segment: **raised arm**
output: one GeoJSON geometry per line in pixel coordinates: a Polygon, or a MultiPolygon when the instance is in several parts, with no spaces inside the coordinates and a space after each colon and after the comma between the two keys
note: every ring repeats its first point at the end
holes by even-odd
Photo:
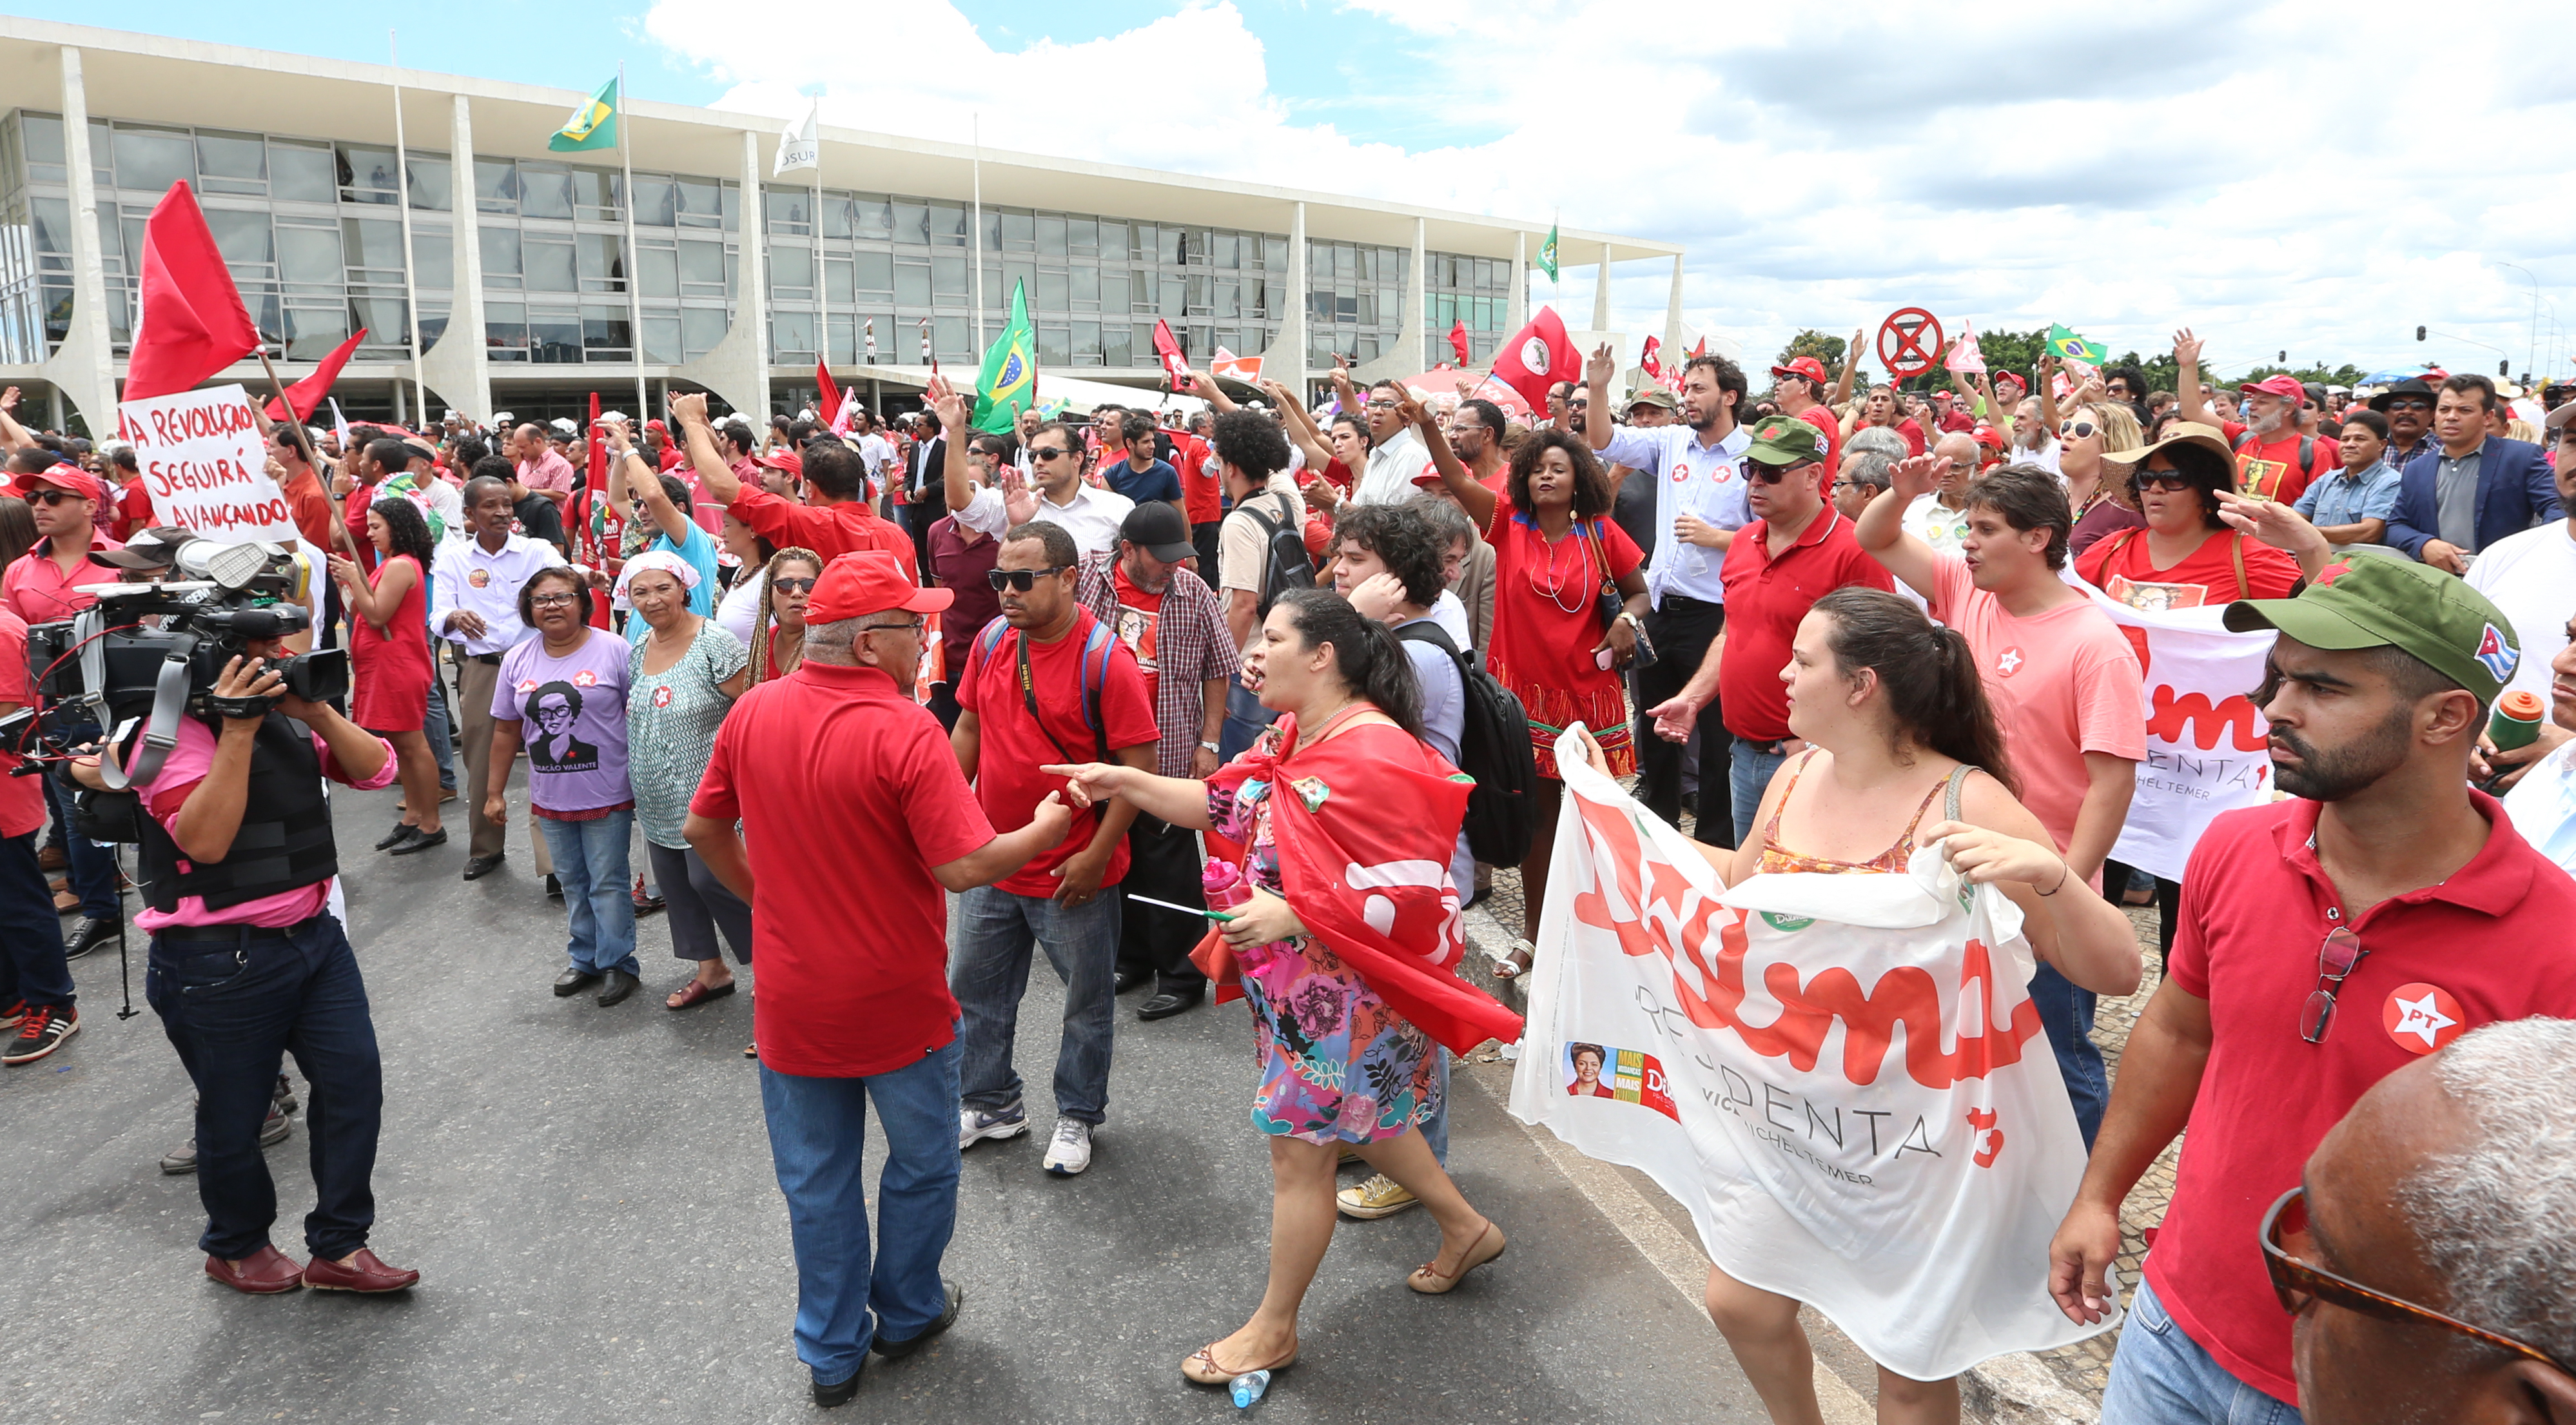
{"type": "Polygon", "coordinates": [[[1422,402],[1408,391],[1399,401],[1399,414],[1413,425],[1428,451],[1443,482],[1481,531],[1491,527],[1498,500],[1496,494],[1477,480],[1458,458],[1422,402]]]}
{"type": "Polygon", "coordinates": [[[718,451],[706,407],[706,397],[700,393],[688,393],[672,397],[671,409],[682,422],[687,455],[710,494],[721,503],[729,505],[741,493],[742,483],[718,451]]]}
{"type": "Polygon", "coordinates": [[[2058,439],[2060,417],[2054,390],[2058,363],[2053,354],[2044,353],[2037,369],[2035,394],[2039,402],[2038,409],[2044,441],[2055,443],[2058,439]]]}
{"type": "Polygon", "coordinates": [[[1265,379],[1260,385],[1273,399],[1281,413],[1284,426],[1291,440],[1305,455],[1310,468],[1320,473],[1333,458],[1310,414],[1279,382],[1265,379]]]}
{"type": "Polygon", "coordinates": [[[1925,455],[1899,461],[1890,470],[1890,487],[1872,498],[1854,527],[1854,538],[1861,548],[1927,600],[1937,597],[1937,558],[1932,546],[1903,528],[1903,515],[1915,500],[1935,487],[1952,463],[1949,457],[1925,455]]]}
{"type": "Polygon", "coordinates": [[[0,444],[12,451],[33,444],[29,431],[14,418],[14,409],[21,395],[20,388],[13,385],[0,390],[0,444]]]}
{"type": "Polygon", "coordinates": [[[1596,453],[1607,449],[1615,432],[1615,422],[1611,414],[1609,383],[1617,370],[1617,359],[1611,344],[1602,343],[1587,361],[1585,371],[1591,405],[1589,413],[1598,418],[1585,421],[1584,439],[1596,453]]]}
{"type": "Polygon", "coordinates": [[[1192,384],[1190,392],[1205,399],[1219,411],[1229,413],[1241,408],[1208,373],[1193,370],[1190,374],[1192,384]]]}
{"type": "Polygon", "coordinates": [[[1827,401],[1829,408],[1840,407],[1849,397],[1862,358],[1864,330],[1856,330],[1848,347],[1835,385],[1827,401]]]}
{"type": "Polygon", "coordinates": [[[934,374],[925,390],[925,395],[942,426],[944,443],[943,484],[947,509],[953,513],[965,510],[973,498],[968,446],[971,435],[967,428],[968,407],[964,398],[944,376],[934,374]]]}
{"type": "Polygon", "coordinates": [[[2189,328],[2178,330],[2174,339],[2174,352],[2178,367],[2176,396],[2182,419],[2216,427],[2222,423],[2211,411],[2202,390],[2199,367],[2202,345],[2189,328]]]}

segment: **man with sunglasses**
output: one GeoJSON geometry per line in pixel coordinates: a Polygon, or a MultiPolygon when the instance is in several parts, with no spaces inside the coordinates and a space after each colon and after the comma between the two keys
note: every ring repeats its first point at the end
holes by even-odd
{"type": "MultiPolygon", "coordinates": [[[[1082,477],[1085,452],[1080,434],[1069,423],[1045,422],[1030,433],[1022,449],[1037,498],[1031,505],[1024,490],[1008,492],[992,484],[974,488],[953,477],[947,482],[948,505],[960,526],[999,540],[1015,526],[1041,520],[1067,533],[1081,558],[1115,550],[1124,521],[1135,502],[1114,491],[1087,484],[1082,477]]],[[[972,399],[935,375],[926,393],[954,442],[965,439],[963,423],[972,399]]]]}
{"type": "Polygon", "coordinates": [[[2369,409],[2384,414],[2389,421],[2388,446],[2383,457],[2391,467],[2402,472],[2410,462],[2437,449],[2431,429],[2437,394],[2432,386],[2422,378],[2410,378],[2370,398],[2369,409]]]}
{"type": "Polygon", "coordinates": [[[2341,462],[2334,442],[2321,440],[2301,426],[2307,390],[2296,378],[2282,373],[2237,388],[2249,402],[2247,422],[2229,419],[2230,412],[2213,412],[2198,377],[2201,343],[2188,328],[2176,333],[2174,344],[2184,420],[2219,427],[2237,457],[2240,470],[2239,489],[2262,498],[2295,501],[2308,485],[2331,474],[2341,462]]]}
{"type": "Polygon", "coordinates": [[[2564,1225],[2576,1211],[2576,1175],[2568,1174],[2568,1125],[2576,1120],[2576,1024],[2536,1017],[2477,1029],[2430,1058],[2402,1067],[2370,1089],[2310,1156],[2301,1185],[2272,1204],[2258,1238],[2280,1307],[2291,1315],[2302,1416],[2309,1425],[2350,1425],[2354,1422],[2539,1422],[2576,1420],[2576,1337],[2565,1308],[2565,1284],[2576,1271],[2576,1242],[2564,1225]]]}
{"type": "Polygon", "coordinates": [[[1354,504],[1397,504],[1409,499],[1416,493],[1415,478],[1434,468],[1427,450],[1400,411],[1407,392],[1394,382],[1378,382],[1370,388],[1361,407],[1373,444],[1350,498],[1354,504]]]}
{"type": "Polygon", "coordinates": [[[2085,1177],[2052,1246],[2050,1290],[2072,1320],[2099,1321],[2110,1307],[2106,1273],[2120,1249],[2119,1209],[2129,1190],[2189,1121],[2170,1205],[2122,1334],[2103,1408],[2104,1425],[2295,1420],[2290,1328],[2249,1245],[2265,1207],[2296,1184],[2305,1158],[2370,1085],[2481,1024],[2538,1015],[2576,1018],[2576,883],[2526,844],[2496,801],[2468,785],[2468,760],[2488,710],[2521,656],[2503,614],[2465,583],[2413,562],[2367,554],[2328,564],[2322,543],[2300,522],[2314,583],[2297,598],[2233,602],[2224,617],[2232,631],[2277,630],[2258,702],[2268,722],[2272,774],[2291,799],[2219,815],[2203,834],[2188,863],[2166,976],[2132,1032],[2085,1177]]]}

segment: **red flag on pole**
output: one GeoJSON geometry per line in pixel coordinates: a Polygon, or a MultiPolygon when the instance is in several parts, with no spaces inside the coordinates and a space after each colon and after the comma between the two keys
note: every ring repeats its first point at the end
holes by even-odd
{"type": "Polygon", "coordinates": [[[1518,392],[1534,411],[1545,411],[1548,389],[1557,381],[1581,381],[1582,373],[1581,359],[1562,321],[1553,308],[1542,308],[1534,319],[1502,347],[1492,369],[1495,377],[1518,392]]]}
{"type": "MultiPolygon", "coordinates": [[[[309,421],[324,399],[353,352],[367,334],[367,329],[363,328],[328,355],[313,374],[288,387],[285,394],[292,404],[295,420],[300,423],[309,421]]],[[[275,397],[266,403],[266,413],[273,420],[287,420],[284,408],[275,397]]]]}
{"type": "Polygon", "coordinates": [[[1186,388],[1191,379],[1189,365],[1167,321],[1158,318],[1153,335],[1153,344],[1174,390],[1186,388]]]}
{"type": "Polygon", "coordinates": [[[840,409],[841,399],[838,389],[829,372],[827,362],[818,359],[816,374],[819,390],[817,416],[827,424],[833,421],[840,409]]]}
{"type": "Polygon", "coordinates": [[[1462,318],[1454,324],[1447,337],[1461,367],[1472,364],[1470,340],[1462,318]]]}
{"type": "Polygon", "coordinates": [[[1659,354],[1661,345],[1659,337],[1650,334],[1644,338],[1639,364],[1642,371],[1650,378],[1660,380],[1663,372],[1659,354]]]}
{"type": "Polygon", "coordinates": [[[155,208],[146,225],[140,264],[141,320],[134,335],[124,400],[137,400],[184,391],[257,350],[262,343],[187,183],[175,182],[155,208]]]}

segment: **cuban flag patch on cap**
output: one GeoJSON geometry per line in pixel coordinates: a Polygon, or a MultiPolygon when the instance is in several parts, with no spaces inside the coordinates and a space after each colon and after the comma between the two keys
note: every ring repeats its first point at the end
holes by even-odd
{"type": "Polygon", "coordinates": [[[2484,626],[2475,656],[2501,684],[2509,681],[2518,663],[2519,653],[2508,644],[2504,636],[2491,622],[2484,626]]]}

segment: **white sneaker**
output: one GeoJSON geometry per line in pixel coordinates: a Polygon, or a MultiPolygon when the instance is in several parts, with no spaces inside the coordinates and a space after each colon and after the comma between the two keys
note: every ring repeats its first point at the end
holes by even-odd
{"type": "Polygon", "coordinates": [[[1029,1125],[1024,1110],[1004,1115],[969,1107],[960,1111],[959,1146],[961,1152],[978,1141],[986,1139],[1005,1139],[1018,1136],[1026,1132],[1029,1125]]]}
{"type": "Polygon", "coordinates": [[[1092,1153],[1092,1125],[1067,1118],[1059,1120],[1042,1165],[1047,1173],[1058,1176],[1070,1176],[1082,1173],[1089,1165],[1092,1153]]]}

